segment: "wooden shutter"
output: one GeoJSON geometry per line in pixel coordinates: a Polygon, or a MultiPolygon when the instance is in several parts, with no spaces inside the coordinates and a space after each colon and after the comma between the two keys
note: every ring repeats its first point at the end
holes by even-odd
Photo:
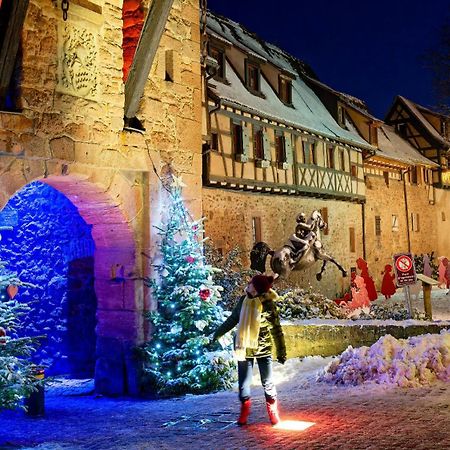
{"type": "Polygon", "coordinates": [[[245,162],[248,161],[249,154],[250,150],[250,125],[246,122],[244,122],[242,126],[242,155],[241,162],[245,162]]]}
{"type": "Polygon", "coordinates": [[[292,139],[292,135],[288,135],[285,139],[285,150],[286,162],[288,165],[292,165],[293,163],[293,158],[292,139]]]}
{"type": "Polygon", "coordinates": [[[328,209],[327,207],[323,207],[320,211],[323,219],[326,223],[327,225],[325,229],[323,230],[322,231],[324,235],[328,235],[329,233],[328,215],[328,209]]]}
{"type": "Polygon", "coordinates": [[[264,160],[269,161],[271,160],[271,155],[270,142],[268,134],[266,130],[264,128],[263,133],[263,140],[262,138],[263,146],[263,156],[264,160]]]}
{"type": "Polygon", "coordinates": [[[350,248],[350,252],[354,253],[356,252],[355,233],[355,228],[351,227],[349,229],[349,238],[350,248]]]}

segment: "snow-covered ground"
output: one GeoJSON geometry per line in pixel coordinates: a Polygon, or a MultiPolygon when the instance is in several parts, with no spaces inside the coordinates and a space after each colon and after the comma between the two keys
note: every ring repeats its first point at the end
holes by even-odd
{"type": "MultiPolygon", "coordinates": [[[[450,320],[450,294],[447,296],[448,289],[440,289],[434,286],[431,293],[432,315],[434,320],[450,320]]],[[[417,295],[412,295],[412,306],[420,312],[424,312],[423,291],[422,289],[413,288],[411,292],[417,295]]],[[[382,304],[388,304],[394,302],[405,302],[403,289],[397,289],[396,294],[387,300],[379,292],[379,296],[375,303],[382,304]]]]}

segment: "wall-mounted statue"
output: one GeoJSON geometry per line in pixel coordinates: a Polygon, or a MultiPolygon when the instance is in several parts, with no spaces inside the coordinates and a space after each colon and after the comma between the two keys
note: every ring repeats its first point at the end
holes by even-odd
{"type": "Polygon", "coordinates": [[[271,255],[270,265],[273,272],[286,279],[292,270],[303,270],[319,260],[323,261],[321,270],[316,274],[316,278],[320,281],[327,262],[332,262],[338,267],[344,277],[347,276],[347,272],[343,268],[330,254],[326,253],[321,242],[320,233],[327,225],[323,219],[319,211],[315,210],[307,220],[305,213],[300,213],[297,217],[297,223],[295,231],[286,242],[283,247],[277,250],[272,250],[265,242],[259,242],[254,245],[250,255],[252,269],[265,272],[266,259],[268,255],[271,255]]]}

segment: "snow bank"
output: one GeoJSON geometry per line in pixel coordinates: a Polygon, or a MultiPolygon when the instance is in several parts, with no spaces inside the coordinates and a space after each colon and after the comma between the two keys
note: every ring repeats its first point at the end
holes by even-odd
{"type": "Polygon", "coordinates": [[[403,387],[412,387],[431,384],[436,381],[450,381],[450,330],[442,330],[440,334],[427,334],[398,340],[390,335],[385,335],[370,347],[362,347],[354,349],[350,346],[337,358],[327,365],[318,375],[318,381],[346,385],[356,385],[368,382],[387,385],[395,385],[403,387]]]}

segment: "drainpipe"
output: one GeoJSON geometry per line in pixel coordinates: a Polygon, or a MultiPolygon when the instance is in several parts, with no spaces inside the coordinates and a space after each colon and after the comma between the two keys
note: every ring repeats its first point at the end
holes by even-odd
{"type": "Polygon", "coordinates": [[[367,261],[366,256],[366,241],[365,224],[366,220],[365,219],[365,203],[363,203],[361,204],[362,224],[362,237],[363,255],[363,259],[367,261]]]}
{"type": "Polygon", "coordinates": [[[403,180],[404,199],[405,207],[406,222],[407,230],[407,234],[408,252],[411,252],[410,230],[409,225],[409,218],[408,203],[407,196],[406,183],[405,174],[409,172],[411,168],[409,168],[404,171],[401,172],[403,180]]]}

